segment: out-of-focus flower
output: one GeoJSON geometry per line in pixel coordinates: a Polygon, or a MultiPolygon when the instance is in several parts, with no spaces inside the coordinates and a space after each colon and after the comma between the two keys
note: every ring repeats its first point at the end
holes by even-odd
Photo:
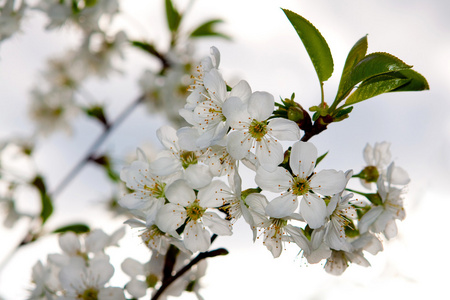
{"type": "Polygon", "coordinates": [[[25,10],[27,6],[25,0],[21,0],[19,7],[15,10],[15,0],[7,0],[1,8],[0,6],[0,42],[8,38],[20,30],[21,22],[24,15],[25,10]]]}
{"type": "Polygon", "coordinates": [[[69,134],[72,134],[71,120],[76,116],[79,111],[73,100],[73,92],[69,90],[53,90],[46,92],[35,88],[32,92],[32,101],[30,105],[29,112],[30,117],[36,124],[37,128],[37,132],[45,136],[47,136],[54,131],[61,130],[69,134]]]}

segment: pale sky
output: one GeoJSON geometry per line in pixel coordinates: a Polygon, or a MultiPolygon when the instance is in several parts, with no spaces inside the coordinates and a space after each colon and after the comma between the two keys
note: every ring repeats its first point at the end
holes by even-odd
{"type": "MultiPolygon", "coordinates": [[[[253,245],[250,232],[244,223],[238,223],[231,237],[218,238],[212,247],[227,247],[230,256],[210,259],[207,276],[202,280],[204,287],[201,293],[208,300],[237,299],[349,299],[360,297],[367,299],[393,298],[416,299],[430,296],[430,290],[438,294],[447,293],[445,280],[440,274],[450,267],[446,253],[449,245],[444,234],[450,201],[445,189],[449,182],[450,122],[446,114],[449,110],[450,46],[450,2],[443,0],[424,1],[292,0],[211,1],[196,0],[186,25],[217,17],[226,20],[220,28],[234,38],[232,42],[215,39],[206,40],[197,44],[198,58],[208,54],[210,45],[217,46],[221,52],[221,72],[231,86],[244,78],[254,90],[267,91],[278,97],[288,97],[295,91],[297,100],[306,108],[320,102],[319,84],[314,69],[298,37],[280,7],[290,9],[311,21],[321,32],[329,44],[335,65],[333,76],[325,84],[325,97],[332,103],[347,53],[358,39],[368,33],[369,52],[388,52],[400,58],[428,79],[431,91],[382,95],[357,105],[347,120],[329,126],[328,130],[311,140],[321,152],[331,151],[320,167],[341,170],[358,169],[364,166],[362,151],[366,143],[390,141],[394,162],[409,172],[411,180],[405,202],[407,219],[398,225],[399,233],[397,238],[384,244],[384,251],[375,257],[366,254],[373,267],[368,268],[352,265],[341,278],[326,274],[321,265],[307,266],[304,260],[297,258],[297,247],[290,247],[276,260],[260,241],[253,245]]],[[[45,17],[35,15],[23,25],[23,32],[0,45],[0,138],[30,134],[33,126],[26,117],[28,92],[37,79],[38,72],[44,68],[45,59],[77,43],[77,36],[69,30],[49,33],[44,31],[45,17]]],[[[78,118],[73,137],[68,137],[60,133],[38,143],[37,166],[49,176],[49,186],[55,186],[84,153],[90,144],[100,133],[100,128],[84,118],[78,118]]],[[[102,209],[96,202],[113,193],[102,173],[94,167],[87,167],[59,198],[56,207],[60,215],[51,220],[55,227],[62,222],[88,220],[102,209]]],[[[146,57],[134,50],[128,50],[126,62],[121,65],[126,75],[115,75],[108,81],[89,81],[86,86],[99,100],[107,103],[108,112],[114,116],[139,94],[135,81],[145,66],[150,65],[146,57]]],[[[0,295],[9,300],[21,299],[28,283],[32,264],[57,250],[55,239],[47,238],[17,254],[0,275],[0,295]]],[[[113,134],[104,147],[121,163],[124,156],[145,142],[156,143],[155,130],[164,123],[163,117],[150,116],[143,107],[134,113],[128,121],[113,134]]],[[[141,39],[146,31],[150,40],[164,40],[164,33],[160,29],[164,23],[162,1],[126,0],[121,4],[127,15],[116,27],[125,26],[130,36],[141,39]]],[[[129,231],[122,244],[130,248],[126,255],[140,255],[139,261],[147,260],[145,249],[136,250],[140,244],[136,232],[129,231]]],[[[96,218],[92,227],[100,227],[110,234],[121,223],[109,221],[109,214],[96,218]]],[[[3,233],[7,239],[2,245],[11,244],[12,233],[3,233]]]]}

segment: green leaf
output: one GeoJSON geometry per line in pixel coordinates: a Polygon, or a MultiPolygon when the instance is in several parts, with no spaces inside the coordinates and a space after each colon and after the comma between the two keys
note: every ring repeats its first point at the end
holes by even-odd
{"type": "Polygon", "coordinates": [[[159,53],[153,45],[147,42],[143,41],[139,41],[133,40],[134,41],[130,41],[132,45],[133,46],[142,50],[154,56],[159,57],[160,55],[159,53]]]}
{"type": "Polygon", "coordinates": [[[73,224],[61,227],[53,231],[52,233],[63,233],[68,232],[70,231],[75,233],[78,234],[90,232],[90,228],[88,225],[80,223],[75,223],[77,224],[73,224]]]}
{"type": "Polygon", "coordinates": [[[41,198],[42,208],[40,216],[42,220],[42,223],[43,225],[52,214],[53,212],[53,206],[51,198],[46,194],[41,194],[41,198]]]}
{"type": "MultiPolygon", "coordinates": [[[[343,100],[346,96],[343,91],[344,82],[348,81],[348,79],[355,65],[359,62],[365,57],[368,48],[367,35],[358,40],[355,44],[350,51],[345,62],[345,63],[340,81],[337,95],[335,101],[343,100]]],[[[337,106],[337,102],[335,106],[337,106]]]]}
{"type": "Polygon", "coordinates": [[[323,37],[320,33],[310,22],[294,12],[284,9],[282,9],[293,26],[303,43],[311,59],[319,79],[321,83],[329,79],[332,75],[334,66],[331,52],[328,45],[323,37]]]}
{"type": "Polygon", "coordinates": [[[406,84],[409,82],[409,79],[405,79],[399,78],[394,77],[389,74],[376,76],[364,81],[347,99],[344,106],[352,105],[359,102],[363,101],[378,95],[389,92],[406,84]]]}
{"type": "Polygon", "coordinates": [[[169,29],[173,32],[177,31],[181,20],[181,16],[179,12],[175,9],[171,0],[165,0],[166,15],[169,29]]]}
{"type": "MultiPolygon", "coordinates": [[[[353,68],[350,74],[347,78],[342,84],[341,97],[347,95],[353,88],[357,84],[372,77],[383,74],[410,69],[412,66],[406,64],[402,61],[396,57],[390,54],[382,52],[375,52],[377,53],[372,53],[366,56],[357,63],[353,68]]],[[[336,100],[342,100],[339,96],[336,100]]]]}
{"type": "Polygon", "coordinates": [[[215,31],[214,28],[215,25],[223,22],[223,20],[219,19],[214,19],[205,22],[195,29],[190,35],[191,38],[209,37],[213,36],[220,37],[227,39],[231,39],[230,37],[224,34],[215,31]]]}
{"type": "Polygon", "coordinates": [[[317,166],[326,156],[329,152],[328,150],[327,152],[317,158],[315,166],[317,166]]]}
{"type": "Polygon", "coordinates": [[[394,76],[397,76],[401,78],[405,78],[410,79],[408,83],[393,90],[390,92],[405,91],[416,91],[429,90],[429,86],[427,81],[424,76],[413,70],[409,69],[408,70],[404,70],[392,73],[390,73],[394,76]]]}
{"type": "Polygon", "coordinates": [[[51,198],[49,196],[46,191],[46,185],[42,176],[39,175],[35,177],[35,179],[30,183],[33,185],[38,189],[41,197],[41,211],[40,216],[42,220],[42,224],[44,224],[48,218],[52,215],[53,211],[53,206],[51,198]]]}

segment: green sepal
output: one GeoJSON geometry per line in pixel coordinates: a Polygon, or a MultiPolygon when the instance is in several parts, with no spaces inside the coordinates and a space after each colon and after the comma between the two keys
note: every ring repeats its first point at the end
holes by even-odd
{"type": "Polygon", "coordinates": [[[191,38],[212,37],[211,36],[219,37],[230,40],[232,38],[231,37],[224,34],[218,32],[214,30],[215,25],[221,23],[223,23],[223,20],[219,19],[215,19],[207,21],[196,28],[190,35],[191,38]]]}
{"type": "MultiPolygon", "coordinates": [[[[335,102],[344,99],[346,96],[343,91],[344,86],[344,82],[348,81],[348,79],[354,66],[364,58],[367,52],[368,45],[367,38],[367,34],[355,43],[355,44],[351,49],[349,53],[345,62],[339,85],[337,94],[335,102]]],[[[337,102],[336,105],[337,107],[337,102]]]]}
{"type": "Polygon", "coordinates": [[[87,7],[91,7],[96,5],[97,4],[97,0],[85,0],[84,3],[85,1],[85,6],[87,7]]]}
{"type": "Polygon", "coordinates": [[[328,150],[327,152],[317,158],[315,166],[316,166],[326,157],[329,152],[328,150]]]}
{"type": "Polygon", "coordinates": [[[85,233],[90,232],[90,228],[88,225],[80,223],[75,223],[77,224],[73,224],[61,227],[51,232],[54,233],[58,233],[73,232],[77,234],[85,233]]]}
{"type": "Polygon", "coordinates": [[[389,92],[406,84],[411,80],[407,79],[403,79],[394,77],[389,73],[372,77],[362,82],[358,88],[346,99],[344,106],[349,106],[376,96],[385,93],[389,92]]]}
{"type": "Polygon", "coordinates": [[[410,68],[413,66],[408,65],[396,57],[390,54],[382,52],[375,52],[377,53],[372,53],[366,56],[357,63],[353,68],[351,72],[344,82],[343,80],[342,89],[338,95],[335,102],[344,99],[341,97],[348,95],[355,85],[368,79],[376,76],[393,72],[405,70],[410,68]]]}
{"type": "Polygon", "coordinates": [[[309,21],[297,14],[287,9],[282,9],[293,26],[302,41],[313,64],[319,79],[321,83],[329,79],[333,72],[334,65],[330,49],[324,38],[321,34],[309,21]]]}
{"type": "Polygon", "coordinates": [[[41,200],[41,210],[40,217],[42,221],[42,225],[46,222],[48,218],[52,215],[53,211],[53,205],[52,200],[48,194],[47,193],[46,189],[46,185],[42,176],[39,175],[34,178],[34,180],[30,183],[37,188],[40,194],[41,200]]]}
{"type": "Polygon", "coordinates": [[[108,127],[109,126],[103,107],[99,105],[92,105],[94,106],[83,108],[83,110],[87,116],[91,117],[97,120],[101,123],[106,127],[108,127]]]}
{"type": "Polygon", "coordinates": [[[349,117],[349,113],[353,110],[353,106],[350,106],[350,107],[339,109],[335,115],[333,117],[333,122],[338,122],[343,120],[349,117]]]}
{"type": "Polygon", "coordinates": [[[179,12],[175,9],[171,0],[165,0],[166,15],[168,24],[168,26],[171,32],[173,32],[177,31],[181,21],[181,16],[179,12]]]}

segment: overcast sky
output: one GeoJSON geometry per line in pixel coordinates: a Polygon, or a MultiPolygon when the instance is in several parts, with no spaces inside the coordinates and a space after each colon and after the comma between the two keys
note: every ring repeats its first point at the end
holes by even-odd
{"type": "MultiPolygon", "coordinates": [[[[233,236],[217,239],[213,246],[225,246],[230,252],[229,257],[210,259],[208,276],[203,281],[205,299],[271,299],[275,297],[286,299],[345,299],[362,296],[366,299],[392,299],[396,296],[409,299],[429,296],[429,291],[445,293],[446,281],[439,274],[450,267],[447,257],[445,227],[450,200],[445,189],[449,183],[450,122],[448,117],[450,86],[450,21],[448,17],[450,3],[444,0],[422,1],[294,0],[222,1],[196,0],[185,25],[195,24],[210,18],[221,17],[226,21],[220,28],[234,38],[232,42],[213,39],[197,43],[198,58],[208,54],[210,46],[215,45],[221,52],[221,71],[230,86],[244,78],[254,90],[268,91],[277,97],[289,97],[293,91],[298,101],[307,108],[320,102],[319,84],[312,64],[294,30],[279,7],[290,9],[308,19],[320,30],[330,46],[335,66],[332,78],[325,83],[325,97],[331,103],[334,97],[347,53],[358,39],[368,33],[369,52],[388,52],[400,58],[428,79],[431,91],[383,95],[356,105],[348,120],[329,126],[328,130],[311,140],[321,152],[331,151],[321,166],[341,170],[358,169],[364,166],[362,151],[366,143],[389,141],[396,164],[407,170],[412,178],[405,202],[407,217],[399,226],[399,238],[384,244],[385,251],[376,257],[367,256],[373,267],[351,266],[342,277],[335,277],[324,273],[321,265],[307,266],[303,260],[296,257],[297,247],[288,247],[279,259],[274,260],[261,243],[251,244],[251,234],[244,224],[238,223],[233,236]]],[[[42,29],[46,19],[36,14],[23,25],[23,33],[0,45],[0,137],[27,135],[33,131],[26,115],[29,90],[36,81],[37,73],[43,69],[45,59],[77,43],[77,36],[68,30],[48,33],[42,29]]],[[[38,167],[49,176],[49,184],[54,187],[100,133],[100,127],[79,117],[73,137],[58,134],[38,143],[38,167]]],[[[57,200],[58,216],[51,222],[90,220],[86,208],[113,192],[99,170],[89,166],[57,200]]],[[[139,94],[135,81],[148,60],[131,49],[123,66],[126,75],[113,75],[109,81],[91,81],[87,87],[99,100],[107,102],[109,113],[114,116],[139,94]]],[[[162,117],[148,115],[144,109],[140,109],[109,139],[104,147],[121,163],[123,156],[146,142],[156,143],[155,130],[165,122],[162,117]]],[[[163,41],[166,37],[160,28],[164,25],[162,1],[127,0],[122,6],[127,15],[116,27],[127,26],[127,33],[134,38],[143,38],[146,31],[150,40],[163,41]]],[[[54,251],[57,242],[47,239],[39,244],[20,251],[0,276],[0,290],[7,299],[19,299],[20,290],[27,285],[31,267],[37,259],[45,259],[47,253],[54,251]]],[[[110,233],[119,225],[106,215],[96,219],[93,224],[110,233]]],[[[130,231],[124,243],[134,249],[140,244],[137,234],[130,231]]],[[[144,250],[129,250],[135,255],[146,255],[144,250]]],[[[93,213],[100,211],[100,205],[96,204],[93,213]]]]}

